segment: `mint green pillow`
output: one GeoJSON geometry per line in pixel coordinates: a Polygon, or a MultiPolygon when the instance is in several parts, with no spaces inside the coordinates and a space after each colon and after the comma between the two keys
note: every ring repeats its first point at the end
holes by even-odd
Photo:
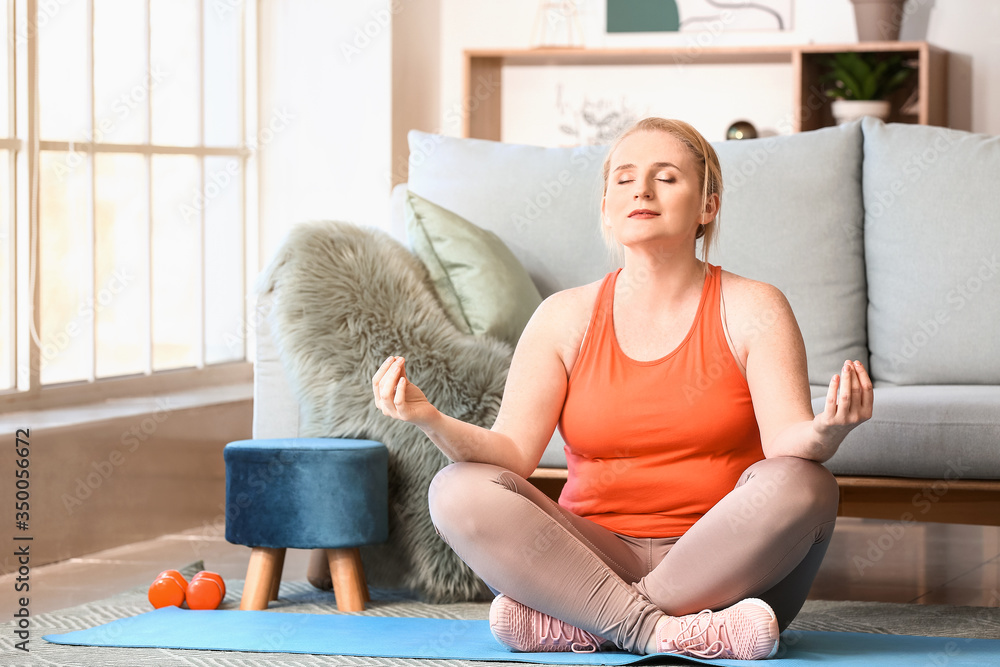
{"type": "Polygon", "coordinates": [[[524,327],[542,300],[537,288],[519,261],[497,235],[473,224],[456,214],[408,191],[405,206],[406,231],[411,248],[427,267],[438,295],[448,315],[460,330],[473,335],[489,334],[515,346],[524,327]]]}

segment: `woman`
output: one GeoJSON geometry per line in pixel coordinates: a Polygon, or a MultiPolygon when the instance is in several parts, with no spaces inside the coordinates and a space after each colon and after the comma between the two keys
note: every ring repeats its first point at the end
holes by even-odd
{"type": "Polygon", "coordinates": [[[788,302],[776,287],[731,273],[707,262],[707,251],[715,235],[722,188],[721,169],[713,148],[692,126],[680,121],[646,117],[621,134],[611,146],[603,168],[602,232],[622,250],[623,267],[594,283],[552,294],[537,308],[516,346],[497,419],[489,430],[442,415],[406,377],[403,357],[388,357],[372,379],[376,404],[385,415],[416,424],[454,463],[438,473],[429,490],[430,513],[438,533],[498,595],[491,606],[490,626],[498,641],[516,651],[596,650],[608,643],[633,653],[669,652],[708,658],[757,659],[775,654],[779,636],[803,605],[832,534],[838,501],[837,481],[820,463],[830,458],[849,431],[872,416],[872,383],[860,362],[848,360],[830,383],[824,411],[813,416],[803,340],[788,302]],[[557,504],[524,480],[535,468],[557,423],[567,444],[568,481],[557,504]],[[695,256],[695,240],[703,237],[703,261],[695,256]]]}

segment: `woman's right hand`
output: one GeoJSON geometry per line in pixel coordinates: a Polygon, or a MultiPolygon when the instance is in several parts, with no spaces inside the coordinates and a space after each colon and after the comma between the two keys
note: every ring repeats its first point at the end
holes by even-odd
{"type": "Polygon", "coordinates": [[[390,356],[383,363],[373,377],[372,382],[376,408],[380,409],[384,415],[422,427],[431,423],[438,414],[438,410],[429,402],[422,391],[408,380],[405,373],[405,358],[390,356]]]}

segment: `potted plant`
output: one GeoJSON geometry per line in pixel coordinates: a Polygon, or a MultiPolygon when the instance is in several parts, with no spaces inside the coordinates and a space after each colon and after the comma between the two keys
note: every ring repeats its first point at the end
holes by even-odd
{"type": "Polygon", "coordinates": [[[889,116],[890,104],[886,98],[903,85],[915,70],[904,61],[901,54],[888,55],[871,53],[843,52],[835,54],[824,62],[829,69],[822,79],[827,84],[826,91],[827,96],[836,99],[830,107],[837,124],[848,122],[869,114],[885,121],[889,116]]]}
{"type": "Polygon", "coordinates": [[[859,42],[876,41],[894,41],[898,39],[902,19],[904,14],[903,10],[904,0],[852,0],[854,7],[859,42]]]}

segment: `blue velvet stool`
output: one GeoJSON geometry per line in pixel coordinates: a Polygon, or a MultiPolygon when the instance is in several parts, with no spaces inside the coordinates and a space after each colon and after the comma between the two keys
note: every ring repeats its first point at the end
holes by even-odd
{"type": "Polygon", "coordinates": [[[286,548],[326,549],[338,608],[343,611],[362,611],[368,596],[358,546],[386,542],[388,534],[387,448],[381,443],[369,440],[325,438],[279,438],[234,441],[224,447],[226,472],[226,541],[252,547],[240,609],[265,610],[269,601],[277,599],[286,548]]]}

